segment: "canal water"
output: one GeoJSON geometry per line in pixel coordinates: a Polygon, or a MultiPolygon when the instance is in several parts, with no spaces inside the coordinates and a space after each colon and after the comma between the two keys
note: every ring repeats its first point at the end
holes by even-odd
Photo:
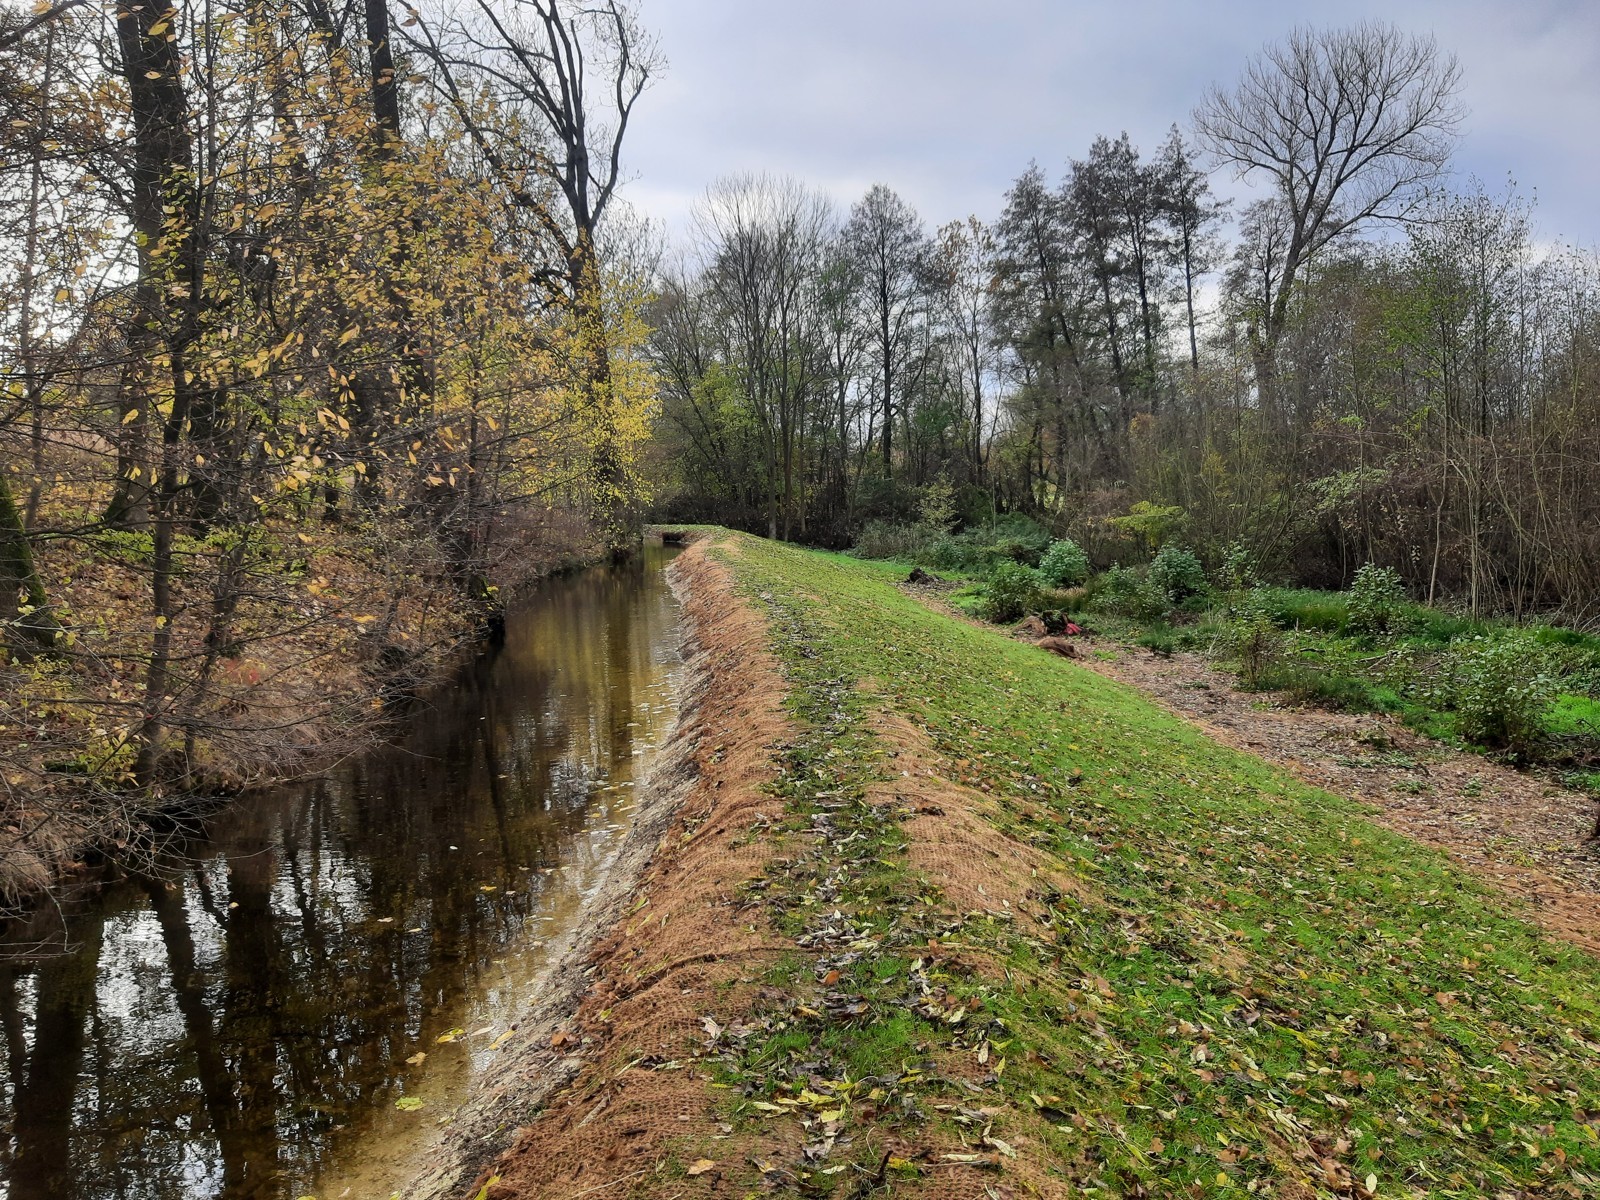
{"type": "Polygon", "coordinates": [[[677,609],[661,570],[671,551],[652,546],[642,561],[547,581],[509,616],[504,645],[482,657],[413,717],[403,739],[313,782],[245,798],[223,810],[152,878],[127,878],[9,930],[1,941],[0,1194],[14,1200],[199,1197],[238,1200],[388,1196],[404,1175],[405,1156],[493,1064],[551,950],[574,927],[630,824],[636,786],[674,719],[678,681],[677,609]]]}

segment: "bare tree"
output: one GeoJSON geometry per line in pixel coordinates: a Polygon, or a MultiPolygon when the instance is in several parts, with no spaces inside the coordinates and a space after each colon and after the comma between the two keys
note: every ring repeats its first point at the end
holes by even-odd
{"type": "Polygon", "coordinates": [[[790,537],[797,515],[796,461],[807,408],[821,384],[817,347],[822,339],[815,296],[834,231],[833,211],[825,196],[793,180],[763,176],[739,176],[715,182],[695,216],[708,255],[703,277],[707,295],[725,330],[725,357],[759,423],[766,458],[769,537],[790,537]]]}
{"type": "Polygon", "coordinates": [[[1268,47],[1251,62],[1232,91],[1213,87],[1194,116],[1198,137],[1219,164],[1233,166],[1240,178],[1261,174],[1271,179],[1289,224],[1281,282],[1253,337],[1259,388],[1271,400],[1278,344],[1285,327],[1296,275],[1309,258],[1337,237],[1370,220],[1404,219],[1446,166],[1463,113],[1457,99],[1462,74],[1455,57],[1441,54],[1432,37],[1408,34],[1384,23],[1365,23],[1343,30],[1297,29],[1284,43],[1268,47]]]}
{"type": "Polygon", "coordinates": [[[613,553],[624,554],[634,538],[626,474],[610,435],[613,383],[596,236],[621,180],[621,148],[635,104],[651,80],[663,69],[664,60],[625,0],[605,0],[587,5],[561,0],[470,0],[459,14],[434,27],[411,6],[409,43],[438,69],[434,80],[500,179],[513,203],[533,214],[561,260],[550,274],[570,303],[589,357],[584,402],[594,410],[600,428],[591,480],[613,553]]]}
{"type": "Polygon", "coordinates": [[[907,371],[912,329],[925,294],[930,246],[919,216],[895,191],[876,183],[854,207],[842,235],[847,251],[857,264],[867,295],[875,349],[879,362],[880,403],[883,415],[882,448],[885,477],[892,477],[895,405],[907,371]]]}
{"type": "MultiPolygon", "coordinates": [[[[955,345],[966,426],[966,450],[975,483],[982,484],[984,457],[988,439],[985,408],[985,388],[996,372],[995,348],[991,334],[995,285],[995,244],[992,232],[977,216],[969,216],[965,221],[952,221],[939,228],[933,260],[935,291],[955,345]]],[[[995,414],[986,414],[991,423],[995,414]]]]}
{"type": "Polygon", "coordinates": [[[1161,177],[1160,194],[1170,238],[1174,264],[1181,276],[1181,288],[1186,314],[1191,370],[1197,372],[1200,365],[1196,307],[1196,290],[1199,279],[1214,269],[1220,251],[1216,230],[1227,206],[1212,194],[1206,174],[1194,165],[1192,154],[1175,124],[1159,154],[1156,167],[1161,177]]]}

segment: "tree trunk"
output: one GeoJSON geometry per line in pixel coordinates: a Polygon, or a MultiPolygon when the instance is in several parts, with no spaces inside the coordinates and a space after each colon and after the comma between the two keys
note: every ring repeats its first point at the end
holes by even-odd
{"type": "Polygon", "coordinates": [[[27,657],[54,648],[61,631],[49,607],[45,590],[35,568],[29,536],[4,474],[0,472],[0,623],[6,630],[5,642],[19,656],[27,657]]]}

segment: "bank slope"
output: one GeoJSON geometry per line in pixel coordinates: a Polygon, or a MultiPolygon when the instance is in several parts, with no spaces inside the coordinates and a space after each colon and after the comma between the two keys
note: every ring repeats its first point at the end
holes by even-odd
{"type": "Polygon", "coordinates": [[[1127,688],[1033,648],[929,611],[897,591],[886,568],[726,534],[707,550],[730,569],[744,602],[764,617],[786,690],[791,732],[775,749],[769,791],[785,801],[784,818],[741,829],[738,842],[752,869],[734,904],[753,939],[794,949],[695,998],[701,1030],[669,1057],[705,1099],[679,1129],[656,1134],[617,1194],[742,1194],[759,1185],[822,1195],[942,1195],[1597,1196],[1600,1186],[1600,963],[1541,935],[1441,856],[1369,823],[1362,809],[1211,741],[1127,688]]]}

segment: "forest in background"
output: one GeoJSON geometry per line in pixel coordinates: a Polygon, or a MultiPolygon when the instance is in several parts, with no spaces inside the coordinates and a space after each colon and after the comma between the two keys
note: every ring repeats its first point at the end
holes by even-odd
{"type": "Polygon", "coordinates": [[[691,240],[665,271],[650,310],[650,352],[662,385],[664,512],[837,547],[900,526],[909,536],[984,525],[998,513],[1024,513],[1086,546],[1097,566],[1139,561],[1176,536],[1214,566],[1242,546],[1267,574],[1304,586],[1343,587],[1366,562],[1396,570],[1417,599],[1463,604],[1473,615],[1551,613],[1581,625],[1600,618],[1600,515],[1593,483],[1600,458],[1600,259],[1536,239],[1531,205],[1511,181],[1499,188],[1452,178],[1449,159],[1464,118],[1461,69],[1433,40],[1374,23],[1343,30],[1298,30],[1203,97],[1190,121],[1149,152],[1122,136],[1099,137],[1059,173],[1027,163],[990,223],[971,216],[934,229],[888,186],[875,186],[845,213],[801,180],[750,175],[716,182],[699,207],[691,240]],[[1212,192],[1211,172],[1231,172],[1255,184],[1259,199],[1234,212],[1212,192]]]}

